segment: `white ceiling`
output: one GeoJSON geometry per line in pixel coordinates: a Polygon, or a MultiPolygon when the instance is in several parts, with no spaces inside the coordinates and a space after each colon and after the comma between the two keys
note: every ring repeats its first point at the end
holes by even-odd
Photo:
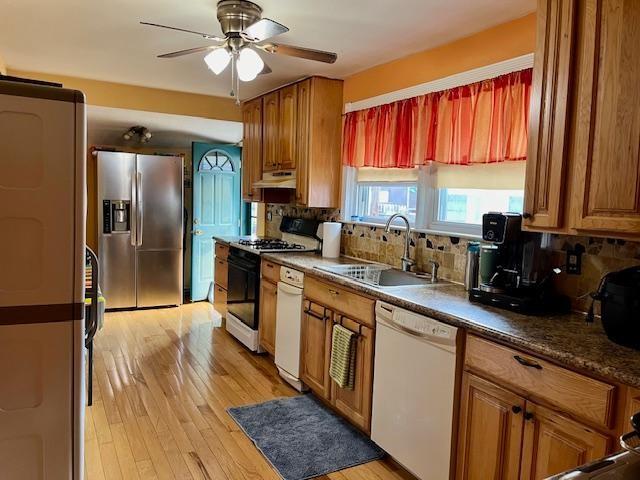
{"type": "MultiPolygon", "coordinates": [[[[9,68],[66,75],[221,96],[228,95],[230,82],[228,71],[217,77],[207,70],[200,54],[174,59],[157,59],[156,55],[182,49],[206,45],[207,41],[197,36],[138,25],[142,20],[217,34],[221,34],[215,13],[216,0],[0,0],[0,52],[9,68]]],[[[311,74],[320,74],[340,78],[377,64],[440,45],[535,11],[536,0],[256,0],[264,9],[263,16],[271,18],[289,27],[291,31],[276,38],[279,42],[337,52],[339,61],[332,65],[264,53],[263,57],[274,72],[241,86],[241,98],[258,94],[292,80],[311,74]]]]}
{"type": "Polygon", "coordinates": [[[189,149],[194,141],[209,143],[233,144],[239,142],[242,138],[242,124],[238,122],[227,121],[152,112],[95,106],[87,106],[88,146],[141,146],[137,140],[125,141],[122,136],[130,127],[138,125],[147,127],[152,133],[152,139],[143,146],[162,148],[174,148],[189,149]]]}

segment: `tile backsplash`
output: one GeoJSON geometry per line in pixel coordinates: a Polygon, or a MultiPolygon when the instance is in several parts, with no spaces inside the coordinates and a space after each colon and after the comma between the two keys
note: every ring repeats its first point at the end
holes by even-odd
{"type": "MultiPolygon", "coordinates": [[[[555,278],[556,289],[571,298],[575,310],[586,312],[591,302],[588,294],[597,289],[600,279],[605,273],[640,264],[640,242],[581,236],[574,236],[551,234],[552,263],[559,266],[565,264],[566,251],[574,249],[579,244],[583,247],[585,252],[582,257],[582,273],[578,275],[568,275],[563,272],[555,278]]],[[[443,278],[458,283],[463,283],[466,258],[466,251],[469,241],[455,236],[445,236],[419,232],[413,232],[411,236],[410,256],[416,261],[418,271],[430,271],[430,259],[439,262],[439,275],[443,278]]],[[[399,267],[404,247],[404,232],[394,229],[388,234],[380,227],[349,223],[343,223],[342,229],[341,252],[345,255],[388,264],[399,267]]],[[[339,221],[340,210],[328,209],[313,209],[285,205],[267,204],[266,235],[274,237],[280,237],[279,225],[283,216],[290,216],[317,219],[321,221],[339,221]]]]}

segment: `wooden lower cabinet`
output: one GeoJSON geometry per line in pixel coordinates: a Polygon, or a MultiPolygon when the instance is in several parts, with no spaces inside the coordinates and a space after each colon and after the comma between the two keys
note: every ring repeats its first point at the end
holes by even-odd
{"type": "Polygon", "coordinates": [[[313,392],[326,400],[330,400],[330,380],[329,373],[332,324],[332,312],[323,306],[305,299],[303,306],[301,333],[302,338],[301,345],[301,379],[313,392]]]}
{"type": "Polygon", "coordinates": [[[228,266],[227,259],[229,247],[227,244],[216,242],[215,246],[214,267],[214,304],[227,305],[228,276],[228,266]]]}
{"type": "Polygon", "coordinates": [[[260,289],[259,312],[259,344],[269,353],[275,356],[276,322],[277,292],[277,285],[263,278],[261,281],[260,289]]]}
{"type": "Polygon", "coordinates": [[[533,480],[544,479],[550,476],[592,461],[605,456],[608,450],[610,438],[539,405],[527,402],[522,462],[520,480],[533,480]]]}
{"type": "Polygon", "coordinates": [[[525,399],[492,383],[465,372],[463,379],[458,452],[457,454],[457,480],[517,480],[520,468],[522,439],[524,428],[523,414],[525,410],[525,399]]]}
{"type": "Polygon", "coordinates": [[[584,464],[606,455],[610,445],[610,438],[578,422],[528,400],[493,383],[465,372],[463,380],[458,452],[457,480],[540,480],[584,464]]]}
{"type": "Polygon", "coordinates": [[[221,286],[215,283],[214,288],[214,304],[226,305],[227,304],[227,300],[228,294],[226,289],[221,286]]]}
{"type": "Polygon", "coordinates": [[[631,388],[628,392],[625,404],[624,422],[622,426],[623,432],[625,433],[631,429],[630,420],[632,416],[640,411],[640,389],[631,388]]]}
{"type": "Polygon", "coordinates": [[[361,321],[347,317],[316,301],[305,298],[302,326],[301,379],[314,393],[330,404],[349,421],[365,432],[369,433],[371,424],[373,373],[374,329],[367,326],[361,321]],[[329,376],[333,324],[338,322],[357,334],[354,389],[341,389],[329,376]]]}
{"type": "Polygon", "coordinates": [[[370,328],[363,326],[348,318],[334,315],[334,322],[339,322],[345,327],[357,333],[354,389],[341,389],[332,379],[331,384],[331,399],[336,409],[364,431],[370,432],[371,423],[372,401],[373,369],[374,331],[370,328]]]}
{"type": "Polygon", "coordinates": [[[214,283],[220,286],[225,289],[228,289],[228,263],[226,259],[216,258],[214,268],[214,283]]]}

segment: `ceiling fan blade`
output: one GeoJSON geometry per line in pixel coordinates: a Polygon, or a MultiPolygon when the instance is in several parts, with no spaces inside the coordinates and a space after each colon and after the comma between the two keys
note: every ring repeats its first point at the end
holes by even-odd
{"type": "Polygon", "coordinates": [[[178,31],[199,35],[207,39],[216,41],[221,42],[226,41],[226,39],[218,36],[201,32],[175,27],[159,24],[147,22],[140,22],[140,24],[144,25],[158,27],[178,31]]]}
{"type": "Polygon", "coordinates": [[[280,54],[327,63],[334,63],[337,59],[337,54],[335,53],[300,47],[281,44],[270,43],[262,45],[255,45],[268,53],[280,54]]]}
{"type": "Polygon", "coordinates": [[[206,51],[213,50],[221,47],[215,46],[204,46],[202,47],[197,47],[164,54],[158,56],[158,58],[173,58],[182,56],[206,51]]]}
{"type": "Polygon", "coordinates": [[[286,32],[290,30],[285,26],[268,18],[264,18],[259,20],[246,28],[239,34],[246,40],[256,42],[263,41],[286,32]]]}
{"type": "Polygon", "coordinates": [[[263,75],[272,73],[272,69],[265,63],[264,62],[264,66],[262,70],[259,74],[259,75],[263,75]]]}

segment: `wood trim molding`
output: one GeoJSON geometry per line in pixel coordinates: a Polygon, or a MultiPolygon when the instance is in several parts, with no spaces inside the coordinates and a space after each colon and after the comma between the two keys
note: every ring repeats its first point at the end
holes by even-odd
{"type": "Polygon", "coordinates": [[[84,303],[71,303],[67,304],[37,305],[15,306],[10,306],[0,307],[0,326],[16,325],[23,324],[50,323],[80,320],[84,318],[84,303]]]}

